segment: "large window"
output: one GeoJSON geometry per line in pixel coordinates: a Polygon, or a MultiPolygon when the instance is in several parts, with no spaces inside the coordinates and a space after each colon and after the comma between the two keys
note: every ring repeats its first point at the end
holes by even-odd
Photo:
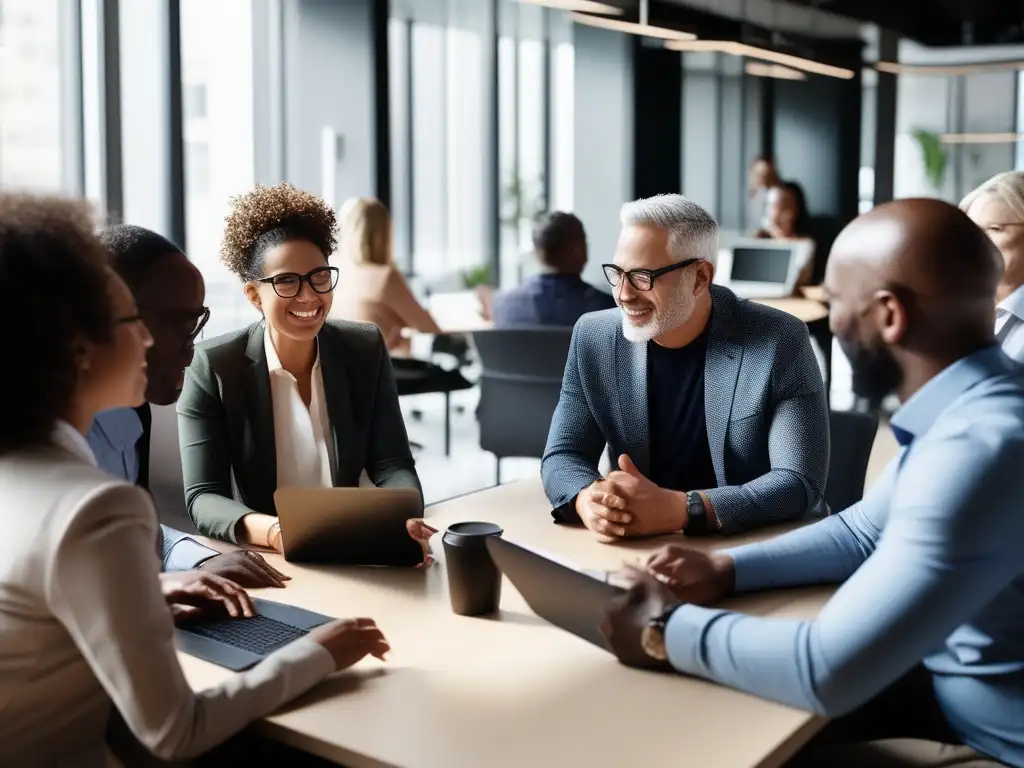
{"type": "Polygon", "coordinates": [[[62,131],[78,122],[78,116],[63,114],[62,96],[61,11],[59,0],[0,0],[0,187],[39,190],[54,190],[72,186],[65,180],[62,131]]]}
{"type": "Polygon", "coordinates": [[[246,192],[254,186],[253,27],[251,0],[181,0],[181,33],[183,126],[185,177],[186,252],[203,273],[207,288],[207,304],[213,312],[204,334],[211,336],[230,331],[253,321],[257,315],[244,296],[239,279],[222,265],[219,258],[220,242],[231,196],[246,192]]]}
{"type": "Polygon", "coordinates": [[[484,25],[479,15],[456,13],[460,9],[437,3],[395,5],[389,25],[389,71],[391,99],[392,203],[396,259],[404,270],[421,278],[421,283],[459,285],[463,274],[490,261],[486,246],[487,203],[486,94],[484,25]]]}

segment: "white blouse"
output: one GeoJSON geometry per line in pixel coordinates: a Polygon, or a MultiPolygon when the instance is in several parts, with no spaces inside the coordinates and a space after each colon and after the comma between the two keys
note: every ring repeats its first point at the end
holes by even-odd
{"type": "MultiPolygon", "coordinates": [[[[302,399],[296,378],[283,368],[267,327],[264,336],[265,351],[270,381],[274,428],[278,488],[289,487],[334,487],[333,478],[337,463],[333,433],[328,411],[318,345],[316,358],[311,373],[311,397],[308,409],[302,399]]],[[[376,487],[364,469],[360,474],[359,487],[376,487]]]]}
{"type": "Polygon", "coordinates": [[[112,704],[138,740],[162,759],[181,759],[201,754],[308,689],[334,671],[331,655],[312,639],[303,638],[269,656],[257,666],[199,694],[192,691],[181,670],[174,645],[172,616],[159,588],[160,563],[156,551],[157,519],[150,497],[143,490],[112,478],[97,468],[88,443],[71,425],[58,424],[53,448],[0,456],[0,667],[0,766],[40,765],[81,768],[119,765],[104,743],[112,704]]]}
{"type": "Polygon", "coordinates": [[[270,381],[273,413],[278,487],[333,487],[333,469],[335,462],[333,436],[326,401],[319,350],[311,373],[311,399],[308,409],[300,394],[296,378],[282,366],[267,327],[264,336],[265,351],[270,381]]]}

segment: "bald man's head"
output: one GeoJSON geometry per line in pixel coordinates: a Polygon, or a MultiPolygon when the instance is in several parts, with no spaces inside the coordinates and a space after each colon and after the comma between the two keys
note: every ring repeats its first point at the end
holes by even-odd
{"type": "Polygon", "coordinates": [[[854,220],[834,241],[824,284],[831,297],[831,325],[854,368],[854,389],[863,396],[878,400],[900,387],[909,357],[947,363],[992,341],[995,291],[1002,273],[1002,259],[988,237],[958,208],[936,199],[909,199],[883,204],[854,220]]]}

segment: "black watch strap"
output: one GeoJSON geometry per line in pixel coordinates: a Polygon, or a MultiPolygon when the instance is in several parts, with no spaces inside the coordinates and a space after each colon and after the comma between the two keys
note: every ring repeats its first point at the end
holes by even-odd
{"type": "Polygon", "coordinates": [[[708,521],[707,510],[700,492],[692,491],[687,493],[687,523],[683,530],[688,534],[693,535],[700,535],[708,532],[708,521]]]}
{"type": "Polygon", "coordinates": [[[650,620],[648,624],[656,629],[663,634],[668,623],[671,617],[674,613],[682,604],[673,605],[673,606],[660,615],[650,620]]]}

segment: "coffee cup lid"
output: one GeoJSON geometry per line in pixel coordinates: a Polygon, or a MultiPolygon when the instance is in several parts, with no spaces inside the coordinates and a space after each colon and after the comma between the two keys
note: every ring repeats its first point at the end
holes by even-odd
{"type": "Polygon", "coordinates": [[[476,537],[500,535],[504,532],[501,527],[495,524],[487,522],[463,522],[450,525],[447,530],[446,533],[459,537],[476,537]]]}

